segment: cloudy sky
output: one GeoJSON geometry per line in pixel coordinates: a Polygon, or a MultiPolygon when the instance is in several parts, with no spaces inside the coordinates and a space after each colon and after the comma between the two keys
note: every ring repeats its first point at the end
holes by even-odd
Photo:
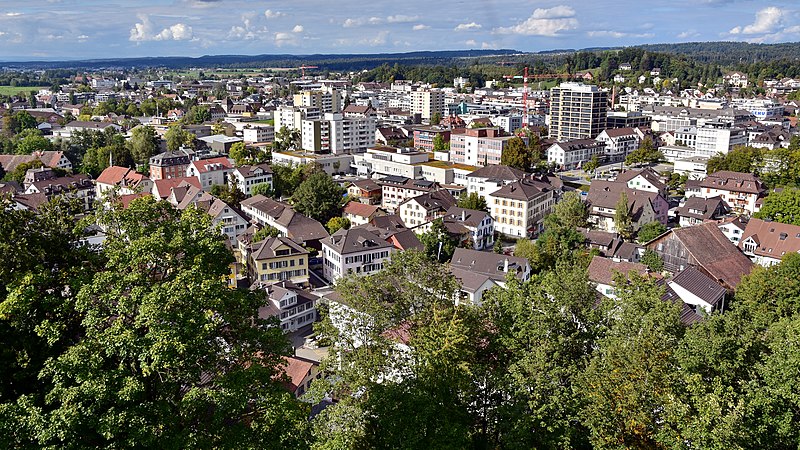
{"type": "Polygon", "coordinates": [[[409,0],[394,1],[308,0],[280,1],[224,0],[0,0],[0,60],[55,59],[222,54],[309,53],[365,53],[452,49],[509,48],[525,51],[686,41],[731,40],[768,43],[800,40],[800,3],[796,0],[673,0],[669,2],[644,0],[587,1],[409,0]]]}

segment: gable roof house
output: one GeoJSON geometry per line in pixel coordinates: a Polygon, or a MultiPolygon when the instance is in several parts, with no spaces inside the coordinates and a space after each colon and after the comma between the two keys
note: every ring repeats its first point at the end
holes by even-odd
{"type": "Polygon", "coordinates": [[[341,229],[321,241],[323,261],[323,274],[327,280],[334,282],[342,277],[352,273],[359,275],[373,274],[383,270],[384,265],[390,261],[391,254],[394,250],[394,246],[364,226],[347,229],[341,229]]]}
{"type": "Polygon", "coordinates": [[[698,183],[699,192],[694,190],[691,194],[687,188],[687,196],[696,195],[706,198],[720,196],[730,209],[739,214],[753,215],[759,209],[757,205],[759,200],[767,190],[759,178],[751,174],[728,171],[719,171],[709,175],[703,180],[698,183]]]}
{"type": "Polygon", "coordinates": [[[273,185],[273,172],[271,168],[267,163],[253,165],[245,165],[235,168],[231,173],[231,177],[237,185],[238,189],[247,196],[251,196],[253,186],[263,183],[267,183],[272,189],[273,185]]]}
{"type": "Polygon", "coordinates": [[[95,185],[91,178],[82,174],[71,175],[62,177],[58,177],[52,169],[43,167],[39,169],[28,169],[24,182],[25,190],[24,194],[43,194],[49,200],[57,196],[64,195],[70,198],[75,198],[80,200],[85,211],[92,209],[95,198],[95,185]]]}
{"type": "Polygon", "coordinates": [[[193,177],[197,177],[200,181],[202,189],[206,191],[210,190],[213,185],[228,185],[229,177],[234,168],[231,160],[225,157],[214,158],[194,161],[190,162],[186,170],[186,176],[193,177]]]}
{"type": "Polygon", "coordinates": [[[470,173],[466,176],[467,182],[467,193],[477,193],[483,198],[497,190],[503,186],[519,180],[525,177],[525,172],[518,169],[503,165],[487,165],[470,173]]]}
{"type": "Polygon", "coordinates": [[[766,267],[778,264],[787,253],[800,253],[800,226],[752,218],[748,222],[741,239],[739,245],[743,252],[759,265],[766,267]]]}
{"type": "Polygon", "coordinates": [[[482,296],[485,291],[495,286],[506,287],[506,277],[510,275],[522,282],[529,280],[531,275],[531,268],[527,259],[518,257],[461,248],[456,248],[449,265],[451,273],[461,284],[461,290],[456,302],[468,302],[473,304],[480,305],[482,300],[482,296]]]}
{"type": "Polygon", "coordinates": [[[636,232],[643,224],[658,220],[653,202],[661,194],[631,189],[622,182],[613,182],[601,180],[593,180],[586,200],[589,206],[589,221],[595,224],[598,229],[611,232],[617,232],[614,219],[618,203],[624,191],[627,195],[629,211],[633,228],[636,232]]]}
{"type": "Polygon", "coordinates": [[[450,207],[455,206],[457,202],[450,192],[445,189],[442,189],[423,194],[407,199],[400,203],[397,209],[398,213],[406,227],[413,228],[429,223],[438,218],[442,217],[450,207]]]}
{"type": "Polygon", "coordinates": [[[304,246],[308,246],[319,249],[320,240],[330,236],[323,226],[317,221],[295,211],[291,206],[259,194],[241,202],[241,207],[244,213],[252,220],[262,225],[268,225],[278,229],[282,236],[285,236],[304,246]]]}
{"type": "Polygon", "coordinates": [[[248,222],[243,213],[216,197],[207,193],[203,192],[196,196],[187,196],[177,205],[177,209],[183,210],[191,206],[193,206],[209,214],[212,218],[212,225],[221,227],[221,232],[226,235],[227,239],[232,242],[241,234],[244,232],[247,227],[248,222]]]}
{"type": "Polygon", "coordinates": [[[487,205],[495,222],[495,229],[500,232],[511,236],[524,237],[537,234],[543,230],[543,218],[550,213],[553,207],[560,197],[563,190],[563,182],[557,177],[545,175],[538,178],[531,176],[504,185],[487,196],[487,205]]]}
{"type": "Polygon", "coordinates": [[[351,226],[356,226],[368,224],[373,218],[387,214],[378,206],[354,201],[350,201],[344,207],[342,216],[350,221],[351,226]]]}
{"type": "Polygon", "coordinates": [[[96,198],[102,198],[103,194],[111,190],[118,189],[118,195],[126,195],[152,191],[153,182],[148,177],[129,168],[117,166],[110,166],[103,171],[95,181],[97,191],[96,198]]]}
{"type": "Polygon", "coordinates": [[[710,221],[716,221],[723,218],[730,211],[727,205],[720,196],[710,198],[694,197],[687,198],[683,205],[677,208],[676,213],[680,227],[690,226],[710,221]]]}
{"type": "Polygon", "coordinates": [[[258,312],[259,318],[275,317],[279,319],[281,329],[285,332],[292,332],[312,323],[317,319],[316,303],[318,298],[301,287],[290,281],[281,281],[272,284],[262,285],[267,294],[267,304],[261,307],[258,312]]]}
{"type": "Polygon", "coordinates": [[[719,230],[717,223],[709,222],[691,227],[671,229],[647,244],[647,248],[657,253],[664,262],[665,270],[674,273],[680,272],[691,266],[696,268],[707,276],[727,289],[731,291],[735,290],[743,276],[749,274],[754,264],[719,230]]]}
{"type": "Polygon", "coordinates": [[[605,143],[605,147],[604,151],[607,162],[611,163],[615,162],[624,161],[628,154],[638,149],[640,142],[639,135],[634,128],[630,127],[624,128],[612,128],[604,130],[595,138],[596,141],[605,143]]]}
{"type": "Polygon", "coordinates": [[[480,211],[451,206],[446,212],[442,219],[444,227],[447,229],[448,233],[459,237],[459,243],[464,244],[471,243],[471,249],[480,250],[491,248],[494,242],[494,221],[492,217],[484,211],[480,211]]]}
{"type": "Polygon", "coordinates": [[[309,282],[309,251],[289,238],[283,237],[272,237],[256,242],[250,242],[252,235],[248,236],[244,233],[238,240],[238,247],[240,251],[240,256],[246,267],[249,278],[252,283],[270,284],[278,281],[289,281],[294,285],[307,286],[309,282]]]}
{"type": "Polygon", "coordinates": [[[595,289],[604,296],[612,299],[616,298],[614,287],[615,283],[614,279],[618,273],[628,277],[629,273],[634,272],[641,276],[646,276],[661,277],[658,275],[650,272],[647,266],[643,264],[624,261],[617,261],[599,256],[594,256],[592,259],[588,268],[588,280],[596,284],[595,289]]]}
{"type": "Polygon", "coordinates": [[[0,155],[0,164],[6,172],[11,172],[19,165],[23,163],[29,163],[38,159],[46,167],[63,169],[70,171],[73,169],[72,164],[62,151],[35,151],[30,155],[0,155]]]}

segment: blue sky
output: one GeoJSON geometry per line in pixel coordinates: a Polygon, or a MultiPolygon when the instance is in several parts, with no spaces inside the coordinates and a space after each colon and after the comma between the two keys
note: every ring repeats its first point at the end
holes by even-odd
{"type": "Polygon", "coordinates": [[[800,41],[800,3],[796,0],[766,1],[754,0],[673,0],[669,1],[627,0],[606,1],[474,0],[433,1],[427,0],[375,1],[325,0],[267,1],[237,0],[1,0],[0,5],[0,60],[164,56],[198,56],[207,54],[318,53],[362,53],[489,48],[511,48],[525,51],[686,41],[735,40],[770,43],[800,41]]]}

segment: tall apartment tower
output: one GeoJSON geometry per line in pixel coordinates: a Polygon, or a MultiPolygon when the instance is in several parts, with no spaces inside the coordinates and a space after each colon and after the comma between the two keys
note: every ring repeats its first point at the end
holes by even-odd
{"type": "Polygon", "coordinates": [[[340,92],[335,89],[330,89],[326,91],[312,90],[305,90],[293,96],[294,105],[308,107],[319,108],[321,113],[337,113],[341,112],[342,106],[342,97],[340,92]]]}
{"type": "Polygon", "coordinates": [[[560,141],[566,141],[576,139],[593,139],[606,128],[608,92],[600,90],[597,86],[573,82],[565,82],[551,89],[550,120],[550,137],[560,141]]]}
{"type": "Polygon", "coordinates": [[[412,114],[420,114],[422,119],[430,119],[434,113],[439,112],[443,117],[445,114],[445,95],[443,91],[433,90],[419,90],[411,93],[411,110],[412,114]]]}

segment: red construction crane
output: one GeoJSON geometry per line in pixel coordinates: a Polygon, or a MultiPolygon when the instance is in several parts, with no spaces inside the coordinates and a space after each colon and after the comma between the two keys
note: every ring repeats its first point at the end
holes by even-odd
{"type": "Polygon", "coordinates": [[[527,102],[528,98],[528,67],[524,67],[524,72],[522,76],[518,75],[514,76],[508,75],[503,77],[506,79],[510,79],[523,78],[523,108],[522,127],[527,130],[528,124],[528,106],[527,102]]]}
{"type": "Polygon", "coordinates": [[[311,66],[303,65],[299,67],[298,67],[302,72],[302,78],[305,78],[305,69],[316,69],[320,67],[316,66],[311,66]]]}

